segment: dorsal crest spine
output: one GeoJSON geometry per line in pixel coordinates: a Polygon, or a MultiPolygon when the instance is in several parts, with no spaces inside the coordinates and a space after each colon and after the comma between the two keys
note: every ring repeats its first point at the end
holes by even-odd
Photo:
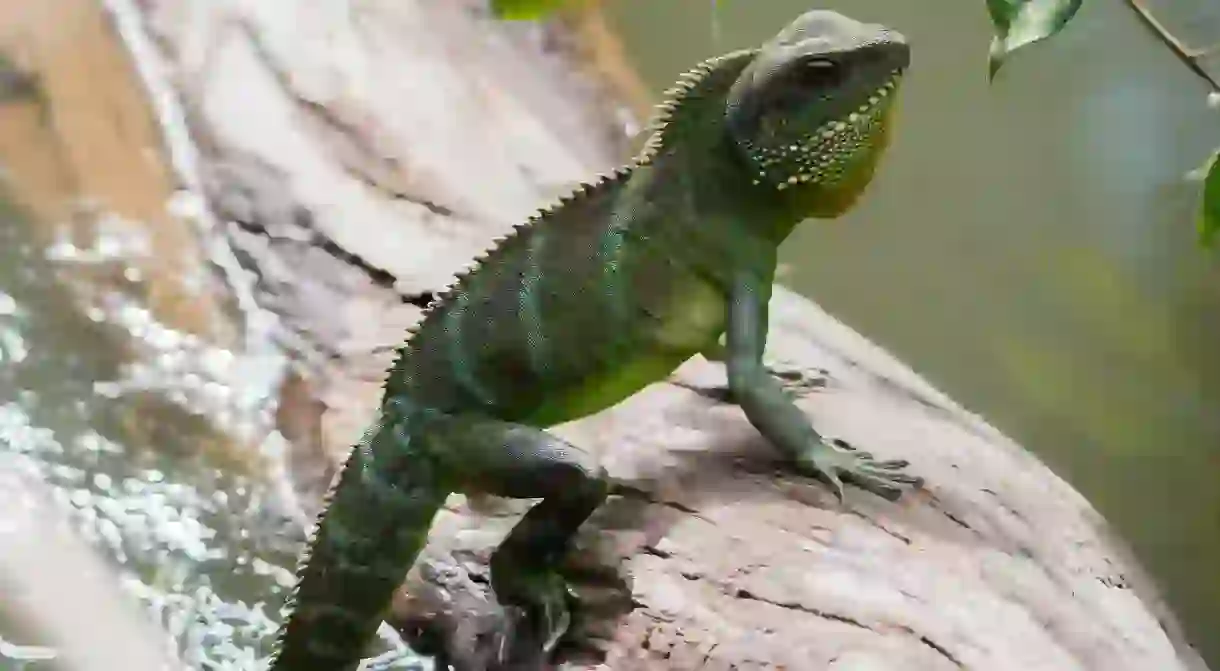
{"type": "Polygon", "coordinates": [[[754,47],[707,59],[678,77],[677,83],[663,93],[661,102],[657,105],[647,131],[650,135],[646,144],[634,160],[634,165],[647,164],[666,147],[666,131],[679,122],[683,112],[713,93],[713,99],[723,103],[723,94],[760,51],[754,47]]]}

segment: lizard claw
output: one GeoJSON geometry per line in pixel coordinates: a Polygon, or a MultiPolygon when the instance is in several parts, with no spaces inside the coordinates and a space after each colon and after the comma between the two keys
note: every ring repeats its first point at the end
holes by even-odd
{"type": "Polygon", "coordinates": [[[860,450],[840,439],[829,439],[815,445],[798,463],[801,470],[830,486],[835,497],[841,504],[844,499],[844,482],[849,483],[892,501],[900,498],[906,488],[922,486],[923,479],[903,471],[910,462],[901,459],[877,461],[870,452],[860,450]]]}
{"type": "Polygon", "coordinates": [[[499,662],[504,663],[511,659],[520,660],[523,656],[547,659],[571,627],[572,617],[569,605],[578,597],[563,577],[549,569],[516,576],[516,587],[526,589],[497,597],[513,603],[513,609],[516,613],[513,640],[501,649],[499,662]]]}

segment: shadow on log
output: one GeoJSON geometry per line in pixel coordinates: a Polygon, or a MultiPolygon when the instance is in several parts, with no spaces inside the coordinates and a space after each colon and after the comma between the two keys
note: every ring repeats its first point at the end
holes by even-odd
{"type": "MultiPolygon", "coordinates": [[[[1028,453],[810,302],[780,289],[773,300],[769,357],[795,369],[801,406],[821,429],[887,458],[908,458],[927,487],[896,505],[854,490],[840,507],[822,486],[784,474],[737,407],[720,402],[724,369],[700,358],[610,412],[557,428],[566,439],[600,452],[611,474],[648,492],[647,498],[614,499],[582,533],[582,597],[589,606],[566,653],[565,668],[660,669],[814,669],[1174,671],[1204,669],[1142,572],[1084,499],[1028,453]]],[[[627,156],[626,109],[572,53],[562,27],[495,23],[481,2],[402,0],[224,3],[201,0],[139,0],[142,29],[163,57],[198,145],[198,179],[233,248],[257,279],[259,303],[281,316],[280,341],[298,355],[297,374],[285,390],[279,428],[297,446],[292,467],[306,514],[312,514],[337,461],[357,438],[376,403],[391,351],[426,300],[494,237],[573,184],[613,167],[627,156]]],[[[496,642],[505,619],[487,592],[486,558],[522,506],[454,498],[434,527],[431,546],[395,600],[393,622],[424,648],[476,669],[496,642]]]]}

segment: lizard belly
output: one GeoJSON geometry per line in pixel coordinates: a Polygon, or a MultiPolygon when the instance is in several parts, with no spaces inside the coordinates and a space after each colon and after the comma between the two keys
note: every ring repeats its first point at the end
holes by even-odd
{"type": "Polygon", "coordinates": [[[652,317],[638,328],[629,340],[628,356],[606,357],[606,364],[593,370],[577,384],[552,397],[531,413],[528,422],[540,426],[548,426],[584,417],[614,406],[650,384],[663,380],[683,363],[717,340],[723,332],[725,323],[725,298],[719,290],[703,281],[691,280],[668,292],[666,296],[649,302],[657,305],[649,310],[652,317]]]}

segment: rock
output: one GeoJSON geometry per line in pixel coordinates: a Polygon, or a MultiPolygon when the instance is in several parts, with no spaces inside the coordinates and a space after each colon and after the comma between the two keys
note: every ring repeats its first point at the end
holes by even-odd
{"type": "MultiPolygon", "coordinates": [[[[779,289],[773,302],[769,357],[793,369],[801,406],[821,429],[887,458],[907,458],[928,485],[896,505],[852,489],[841,507],[821,485],[788,474],[736,407],[719,401],[725,377],[720,365],[693,359],[672,377],[600,416],[558,427],[558,434],[600,453],[613,475],[647,493],[613,500],[585,530],[573,569],[586,604],[563,667],[630,669],[830,669],[1127,671],[1204,669],[1142,571],[1088,503],[1030,454],[807,300],[779,289]]],[[[231,3],[195,0],[106,0],[114,8],[140,11],[143,33],[154,38],[197,144],[199,183],[244,266],[257,276],[258,302],[281,316],[279,340],[300,358],[281,402],[282,431],[295,442],[301,497],[312,515],[332,468],[359,435],[375,403],[390,353],[429,296],[496,236],[570,184],[612,167],[626,155],[621,105],[562,50],[559,28],[493,22],[481,2],[403,0],[231,3]],[[330,470],[317,468],[317,454],[331,455],[330,470]]],[[[431,546],[396,599],[394,622],[422,648],[478,669],[508,622],[487,592],[486,553],[511,525],[522,503],[465,502],[456,496],[435,525],[431,546]]]]}
{"type": "Polygon", "coordinates": [[[0,526],[0,616],[8,627],[14,627],[28,638],[54,647],[20,645],[0,640],[7,668],[21,668],[52,660],[57,667],[93,671],[120,669],[159,671],[172,669],[172,658],[162,646],[165,634],[142,617],[119,587],[114,567],[99,559],[88,544],[81,540],[43,480],[20,453],[0,452],[0,489],[5,495],[5,520],[0,526]]]}

